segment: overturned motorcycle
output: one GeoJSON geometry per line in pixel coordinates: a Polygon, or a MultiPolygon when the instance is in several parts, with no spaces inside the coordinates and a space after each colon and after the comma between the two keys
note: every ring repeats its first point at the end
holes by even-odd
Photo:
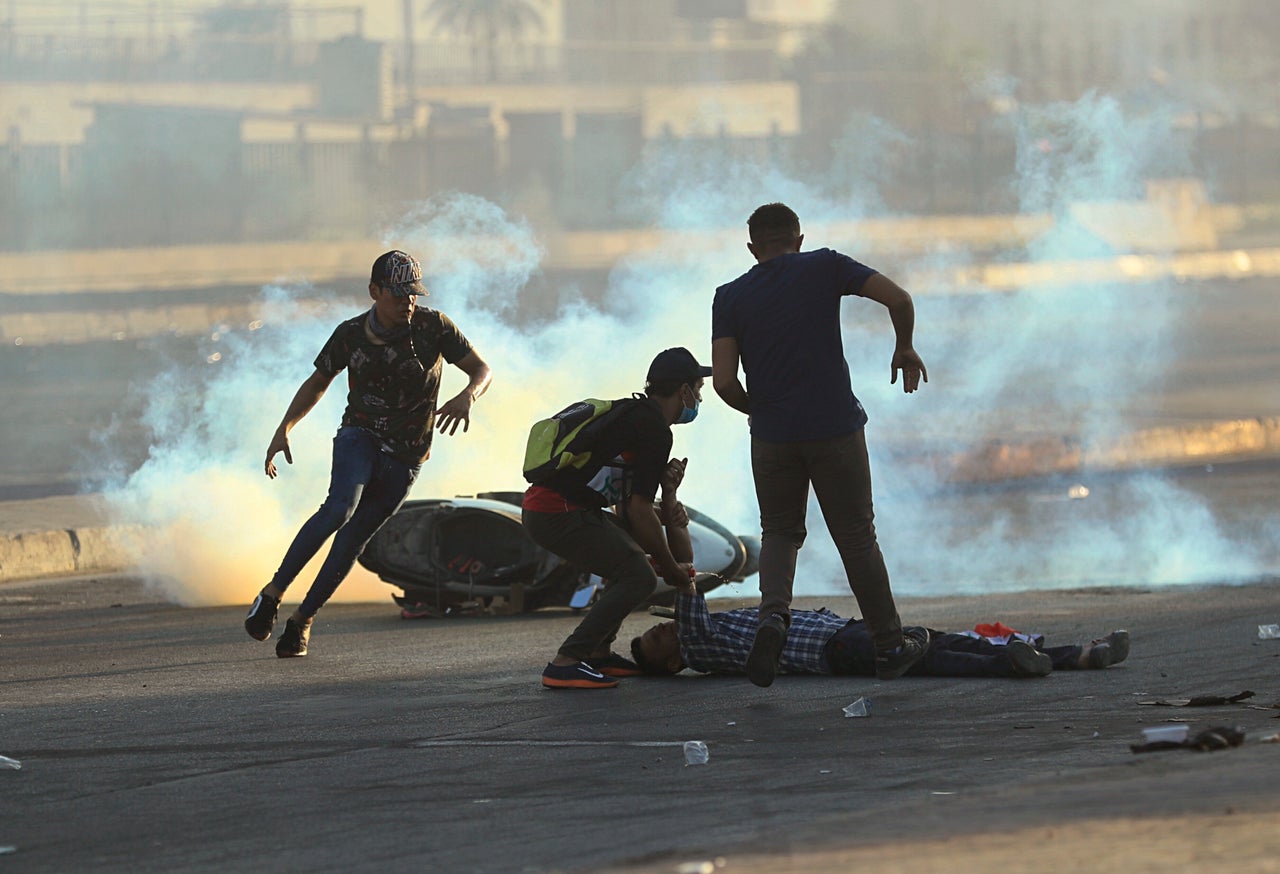
{"type": "MultiPolygon", "coordinates": [[[[392,596],[406,618],[440,617],[486,612],[522,613],[549,607],[587,608],[604,586],[600,577],[588,574],[531,541],[521,524],[520,492],[488,492],[469,497],[407,501],[370,541],[359,560],[364,567],[404,593],[392,596]]],[[[759,542],[757,537],[735,535],[718,522],[687,506],[698,591],[707,592],[727,582],[740,581],[758,570],[759,542]]],[[[674,601],[674,589],[662,582],[645,606],[670,606],[674,601]]]]}

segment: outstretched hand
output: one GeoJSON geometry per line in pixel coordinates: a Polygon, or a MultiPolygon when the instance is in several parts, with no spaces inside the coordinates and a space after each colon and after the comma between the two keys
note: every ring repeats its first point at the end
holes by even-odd
{"type": "Polygon", "coordinates": [[[438,430],[451,436],[456,433],[458,425],[462,424],[464,434],[469,428],[470,412],[474,399],[469,391],[463,391],[438,408],[436,426],[438,430]]]}
{"type": "Polygon", "coordinates": [[[909,347],[896,350],[891,361],[891,384],[896,384],[898,372],[902,370],[903,380],[902,386],[905,393],[912,393],[918,390],[922,376],[924,383],[928,382],[927,370],[921,358],[913,348],[909,347]]]}
{"type": "Polygon", "coordinates": [[[292,465],[292,459],[290,447],[287,435],[277,430],[270,443],[267,452],[265,464],[265,474],[272,479],[276,478],[278,471],[273,459],[277,453],[283,452],[286,462],[292,465]]]}

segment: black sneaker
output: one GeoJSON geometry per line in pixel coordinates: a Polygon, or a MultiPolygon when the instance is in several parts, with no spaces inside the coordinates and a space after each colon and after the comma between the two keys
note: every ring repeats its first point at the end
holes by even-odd
{"type": "Polygon", "coordinates": [[[277,616],[280,601],[263,591],[256,597],[244,622],[245,631],[253,638],[260,641],[264,641],[270,638],[277,616]]]}
{"type": "Polygon", "coordinates": [[[547,688],[556,689],[571,688],[576,689],[599,689],[616,687],[619,683],[619,678],[605,675],[585,662],[580,661],[572,665],[560,666],[548,663],[542,675],[542,685],[547,688]]]}
{"type": "Polygon", "coordinates": [[[1092,641],[1087,657],[1089,669],[1102,669],[1121,662],[1125,660],[1129,653],[1129,636],[1127,630],[1116,630],[1105,637],[1092,641]]]}
{"type": "Polygon", "coordinates": [[[777,614],[771,614],[758,628],[753,644],[746,661],[746,673],[749,680],[758,687],[769,687],[776,677],[779,658],[787,637],[787,626],[784,619],[777,614]]]}
{"type": "Polygon", "coordinates": [[[877,651],[875,659],[875,670],[877,679],[884,681],[897,679],[926,655],[929,643],[929,634],[926,629],[919,627],[910,627],[903,630],[903,643],[894,649],[877,651]]]}
{"type": "Polygon", "coordinates": [[[281,658],[302,657],[307,655],[311,622],[300,624],[291,619],[287,620],[285,629],[277,642],[276,649],[277,656],[281,658]]]}
{"type": "Polygon", "coordinates": [[[1008,658],[1013,675],[1019,677],[1041,677],[1048,676],[1052,671],[1053,666],[1052,657],[1038,650],[1030,644],[1019,639],[1013,639],[1005,647],[1005,652],[1008,658]]]}

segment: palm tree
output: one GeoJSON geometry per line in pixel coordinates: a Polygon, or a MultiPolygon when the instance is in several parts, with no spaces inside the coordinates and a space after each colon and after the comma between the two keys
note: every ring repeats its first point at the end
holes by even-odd
{"type": "Polygon", "coordinates": [[[503,36],[518,39],[528,30],[541,30],[544,24],[540,0],[431,0],[426,14],[435,21],[437,27],[444,31],[465,34],[471,38],[474,52],[481,46],[485,47],[487,79],[493,82],[497,76],[497,43],[503,36]]]}

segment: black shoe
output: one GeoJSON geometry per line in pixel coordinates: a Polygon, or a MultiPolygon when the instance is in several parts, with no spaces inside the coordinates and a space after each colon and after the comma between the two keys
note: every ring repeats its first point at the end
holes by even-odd
{"type": "Polygon", "coordinates": [[[620,681],[617,677],[606,675],[585,662],[580,661],[570,666],[559,666],[548,663],[542,675],[542,685],[547,688],[556,689],[595,689],[612,688],[618,686],[620,681]]]}
{"type": "Polygon", "coordinates": [[[787,636],[787,627],[784,619],[777,614],[771,614],[758,628],[753,644],[746,661],[746,674],[751,682],[760,687],[767,687],[771,685],[776,675],[779,658],[787,636]]]}
{"type": "Polygon", "coordinates": [[[1053,666],[1052,657],[1038,650],[1030,644],[1019,639],[1013,639],[1005,647],[1005,652],[1008,658],[1013,675],[1019,677],[1042,677],[1047,676],[1052,672],[1053,666]]]}
{"type": "Polygon", "coordinates": [[[264,641],[270,638],[277,616],[280,600],[266,593],[262,592],[256,597],[244,622],[244,626],[247,633],[256,640],[264,641]]]}
{"type": "Polygon", "coordinates": [[[1087,658],[1089,669],[1102,669],[1121,662],[1125,660],[1129,653],[1129,636],[1126,630],[1117,630],[1103,638],[1092,641],[1087,658]]]}
{"type": "Polygon", "coordinates": [[[277,656],[281,658],[302,657],[307,655],[311,623],[300,624],[291,619],[287,620],[285,629],[277,642],[276,649],[277,656]]]}
{"type": "Polygon", "coordinates": [[[903,643],[894,649],[877,651],[875,659],[875,670],[877,679],[886,681],[898,678],[925,656],[929,643],[929,632],[925,629],[918,626],[903,629],[903,643]]]}

